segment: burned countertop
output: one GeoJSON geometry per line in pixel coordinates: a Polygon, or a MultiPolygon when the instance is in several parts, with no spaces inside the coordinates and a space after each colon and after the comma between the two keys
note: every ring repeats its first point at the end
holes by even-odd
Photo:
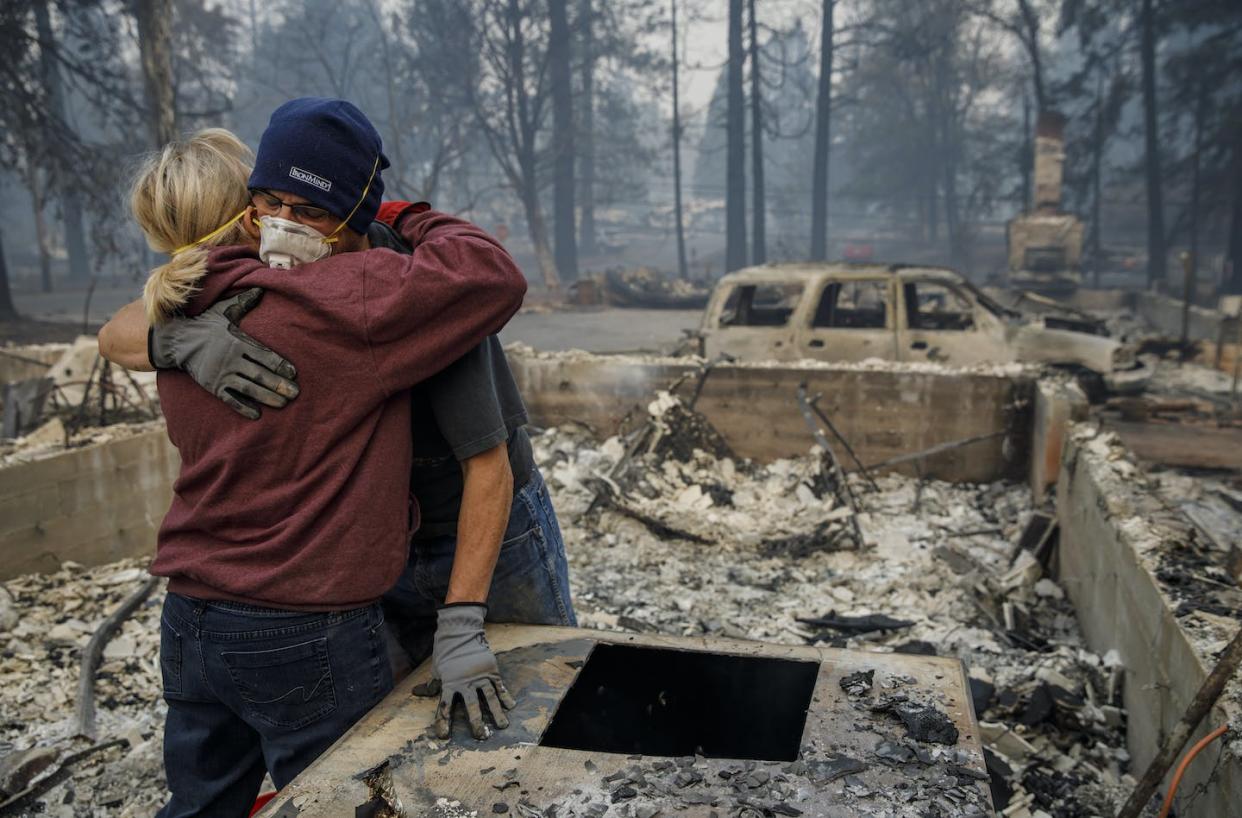
{"type": "Polygon", "coordinates": [[[428,732],[436,700],[413,695],[414,686],[430,677],[430,665],[422,666],[270,804],[262,816],[425,815],[609,816],[706,815],[734,816],[987,815],[992,811],[979,733],[963,668],[955,659],[790,646],[703,637],[674,637],[526,626],[491,626],[488,633],[508,686],[518,700],[509,728],[475,742],[461,719],[451,743],[438,741],[428,732]]]}

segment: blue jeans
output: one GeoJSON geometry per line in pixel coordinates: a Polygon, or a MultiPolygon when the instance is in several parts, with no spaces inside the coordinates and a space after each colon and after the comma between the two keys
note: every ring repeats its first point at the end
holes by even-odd
{"type": "Polygon", "coordinates": [[[384,639],[382,610],[379,604],[342,612],[312,613],[270,609],[227,602],[209,602],[171,593],[165,599],[161,627],[160,660],[167,711],[163,753],[171,798],[158,815],[162,818],[189,816],[247,816],[267,771],[279,789],[292,780],[392,689],[393,681],[384,639]]]}
{"type": "MultiPolygon", "coordinates": [[[[546,486],[537,467],[515,495],[489,592],[487,621],[570,626],[577,625],[570,596],[564,541],[546,486]]],[[[446,598],[457,544],[455,535],[413,541],[408,565],[395,586],[382,599],[390,628],[414,667],[430,656],[436,627],[436,611],[446,598]]]]}

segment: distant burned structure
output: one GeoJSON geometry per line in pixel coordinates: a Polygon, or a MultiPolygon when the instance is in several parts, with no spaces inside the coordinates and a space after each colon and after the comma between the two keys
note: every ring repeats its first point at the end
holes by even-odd
{"type": "Polygon", "coordinates": [[[1081,284],[1081,266],[1084,232],[1083,222],[1074,215],[1060,211],[1064,157],[1064,117],[1055,111],[1045,111],[1040,114],[1036,129],[1034,169],[1034,200],[1030,211],[1011,220],[1007,227],[1008,259],[1008,278],[1012,286],[1052,295],[1063,295],[1073,291],[1081,284]]]}

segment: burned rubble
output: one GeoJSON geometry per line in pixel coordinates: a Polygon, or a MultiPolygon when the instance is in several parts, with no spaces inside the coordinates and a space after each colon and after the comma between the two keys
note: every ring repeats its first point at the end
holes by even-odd
{"type": "MultiPolygon", "coordinates": [[[[961,658],[968,669],[994,803],[1007,816],[1082,816],[1112,813],[1129,787],[1120,659],[1087,651],[1066,593],[1049,575],[1051,537],[1031,536],[1038,515],[1025,484],[952,484],[898,475],[847,478],[861,510],[855,515],[821,451],[760,465],[737,458],[710,425],[676,398],[661,393],[629,433],[600,441],[574,425],[546,430],[534,437],[536,456],[547,477],[567,539],[574,596],[580,620],[587,627],[680,635],[708,635],[961,658]]],[[[93,815],[99,807],[125,815],[147,815],[163,797],[158,656],[160,591],[145,602],[108,646],[95,684],[101,723],[95,743],[74,735],[73,711],[81,651],[97,626],[143,578],[142,562],[130,561],[88,570],[66,563],[59,572],[11,579],[0,597],[0,662],[5,798],[32,787],[31,804],[44,815],[93,815]]],[[[781,797],[789,788],[834,786],[864,814],[880,814],[860,774],[871,766],[917,770],[925,777],[906,803],[940,804],[921,814],[968,815],[980,774],[944,747],[953,740],[934,701],[921,700],[915,680],[861,676],[841,685],[864,719],[886,719],[896,732],[867,757],[840,756],[822,747],[754,788],[749,762],[713,779],[678,760],[635,760],[633,774],[600,784],[609,796],[593,807],[599,814],[635,815],[661,786],[693,803],[718,804],[722,815],[794,815],[781,797]]],[[[1139,478],[1114,438],[1101,434],[1091,444],[1108,453],[1121,481],[1139,478]]],[[[1188,502],[1231,504],[1231,483],[1205,484],[1188,502]]],[[[1206,591],[1191,618],[1211,623],[1206,591]]],[[[1151,478],[1180,497],[1175,474],[1151,478]]],[[[510,814],[528,814],[509,800],[510,814]]]]}
{"type": "MultiPolygon", "coordinates": [[[[935,653],[962,658],[971,674],[998,809],[1013,804],[1012,815],[1086,816],[1113,812],[1124,790],[1128,764],[1117,658],[1087,651],[1068,600],[1036,557],[1014,549],[1032,513],[1028,488],[1017,484],[956,485],[889,474],[876,478],[879,491],[871,491],[857,475],[849,478],[862,507],[858,521],[865,538],[861,548],[841,547],[850,509],[834,495],[820,453],[763,465],[744,463],[698,448],[686,459],[634,451],[618,436],[598,444],[578,428],[552,429],[535,439],[536,452],[549,477],[567,539],[579,618],[585,626],[684,635],[707,634],[789,643],[820,643],[860,649],[935,653]],[[639,475],[619,500],[599,504],[593,484],[623,462],[626,473],[639,475]],[[613,507],[618,503],[641,506],[644,517],[698,537],[680,541],[613,507]],[[792,535],[807,538],[798,549],[775,552],[763,545],[792,535]],[[820,536],[818,527],[827,521],[833,526],[820,536]],[[655,479],[660,491],[643,491],[655,479]]],[[[919,703],[889,703],[901,719],[903,709],[924,739],[937,733],[934,715],[925,724],[919,703]]],[[[672,399],[661,396],[649,408],[652,427],[664,428],[672,399]]]]}
{"type": "MultiPolygon", "coordinates": [[[[0,614],[0,804],[0,815],[41,814],[65,818],[103,814],[142,816],[153,814],[165,797],[162,751],[163,706],[158,656],[162,591],[147,599],[108,642],[93,682],[98,717],[97,740],[80,735],[75,717],[82,651],[98,626],[147,577],[144,560],[129,560],[89,569],[68,562],[54,573],[26,575],[4,583],[16,615],[0,614]]],[[[4,595],[0,594],[0,609],[5,607],[4,595]]]]}

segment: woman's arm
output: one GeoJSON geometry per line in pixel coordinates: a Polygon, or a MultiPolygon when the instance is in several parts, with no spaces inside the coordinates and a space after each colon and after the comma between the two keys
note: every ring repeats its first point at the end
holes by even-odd
{"type": "Polygon", "coordinates": [[[131,371],[151,371],[155,369],[148,356],[148,325],[142,300],[139,299],[123,307],[101,328],[98,337],[100,355],[109,361],[131,371]]]}

